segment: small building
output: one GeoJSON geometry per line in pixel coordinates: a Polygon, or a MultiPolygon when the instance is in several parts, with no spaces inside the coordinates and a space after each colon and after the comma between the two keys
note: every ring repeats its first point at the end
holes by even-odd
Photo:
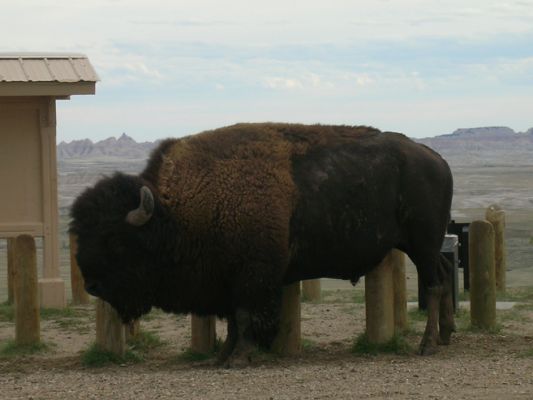
{"type": "Polygon", "coordinates": [[[86,56],[77,54],[15,53],[11,54],[0,53],[0,235],[0,239],[25,234],[43,238],[43,265],[42,278],[39,282],[40,304],[44,307],[64,307],[66,303],[65,285],[59,274],[59,243],[56,144],[56,100],[69,100],[71,95],[94,94],[98,77],[86,56]]]}

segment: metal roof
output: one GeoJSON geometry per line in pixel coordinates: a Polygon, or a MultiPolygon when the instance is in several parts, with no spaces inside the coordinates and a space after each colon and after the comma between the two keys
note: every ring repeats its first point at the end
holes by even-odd
{"type": "Polygon", "coordinates": [[[88,82],[97,82],[99,79],[94,69],[85,55],[81,54],[41,53],[0,53],[0,82],[56,82],[65,83],[88,82]]]}

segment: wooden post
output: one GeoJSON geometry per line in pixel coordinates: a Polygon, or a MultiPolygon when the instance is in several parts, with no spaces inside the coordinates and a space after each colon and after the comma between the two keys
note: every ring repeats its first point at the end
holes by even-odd
{"type": "Polygon", "coordinates": [[[18,345],[28,345],[40,343],[40,322],[39,307],[38,282],[35,241],[33,237],[29,235],[22,235],[14,239],[13,247],[14,261],[13,265],[16,272],[14,279],[15,327],[15,340],[18,345]]]}
{"type": "Polygon", "coordinates": [[[390,252],[377,267],[365,275],[366,330],[367,335],[369,342],[377,344],[387,343],[394,335],[394,302],[392,256],[390,252]]]}
{"type": "Polygon", "coordinates": [[[216,317],[212,316],[202,317],[194,315],[191,315],[191,350],[194,352],[206,354],[213,352],[215,347],[216,335],[216,317]]]}
{"type": "Polygon", "coordinates": [[[470,283],[471,321],[473,326],[483,329],[490,329],[495,326],[496,306],[495,269],[494,246],[494,230],[492,224],[487,221],[473,221],[470,226],[469,237],[470,283]]]}
{"type": "Polygon", "coordinates": [[[71,280],[72,300],[72,304],[89,304],[89,295],[86,291],[84,285],[84,280],[76,260],[77,248],[77,238],[73,233],[69,234],[70,254],[71,280]]]}
{"type": "Polygon", "coordinates": [[[96,306],[96,345],[102,350],[110,352],[122,357],[125,355],[125,327],[115,309],[109,304],[101,299],[97,299],[96,306]]]}
{"type": "Polygon", "coordinates": [[[500,206],[493,204],[488,207],[486,211],[486,219],[493,225],[495,237],[495,244],[494,248],[495,254],[495,268],[496,290],[500,292],[505,292],[506,280],[506,258],[505,235],[505,213],[500,206]]]}
{"type": "Polygon", "coordinates": [[[14,244],[15,238],[7,238],[7,270],[8,292],[8,301],[7,299],[8,304],[14,304],[14,277],[15,273],[14,262],[14,244]]]}
{"type": "Polygon", "coordinates": [[[272,351],[282,355],[295,355],[300,353],[301,349],[301,327],[300,286],[300,282],[296,282],[283,288],[282,302],[279,333],[274,340],[272,346],[272,351]]]}
{"type": "Polygon", "coordinates": [[[321,298],[321,284],[320,279],[313,279],[311,280],[306,280],[302,281],[302,301],[319,301],[321,298]]]}
{"type": "Polygon", "coordinates": [[[407,313],[407,302],[405,260],[405,254],[399,250],[393,249],[391,252],[390,258],[392,265],[394,297],[393,301],[394,313],[394,328],[395,334],[402,334],[406,332],[408,328],[407,313]]]}

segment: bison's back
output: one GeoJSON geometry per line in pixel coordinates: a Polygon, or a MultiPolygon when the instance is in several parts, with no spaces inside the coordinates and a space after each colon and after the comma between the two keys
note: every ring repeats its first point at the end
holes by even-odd
{"type": "Polygon", "coordinates": [[[367,127],[278,124],[240,124],[180,139],[165,142],[155,151],[143,176],[156,187],[163,202],[188,229],[188,234],[209,247],[209,254],[218,264],[230,259],[246,260],[261,258],[267,262],[284,260],[289,263],[287,281],[322,276],[355,279],[377,264],[391,247],[408,247],[407,230],[410,210],[419,212],[438,201],[439,193],[451,190],[451,186],[439,190],[439,179],[448,180],[449,168],[437,154],[399,134],[386,133],[367,127]]]}

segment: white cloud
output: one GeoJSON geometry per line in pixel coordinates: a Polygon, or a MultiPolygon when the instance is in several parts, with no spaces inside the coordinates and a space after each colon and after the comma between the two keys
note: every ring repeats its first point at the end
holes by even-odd
{"type": "Polygon", "coordinates": [[[264,79],[264,84],[267,88],[272,89],[290,89],[288,90],[297,89],[301,89],[303,86],[299,80],[290,78],[272,77],[268,77],[264,79]]]}
{"type": "Polygon", "coordinates": [[[355,81],[357,86],[364,87],[371,85],[375,83],[375,80],[368,75],[366,74],[355,75],[355,81]]]}
{"type": "Polygon", "coordinates": [[[124,64],[124,68],[139,76],[144,77],[154,78],[158,80],[162,79],[162,74],[158,70],[154,68],[150,68],[142,61],[137,61],[133,62],[127,62],[124,64]]]}
{"type": "MultiPolygon", "coordinates": [[[[262,85],[267,88],[278,90],[297,90],[306,91],[321,92],[324,94],[337,90],[343,86],[344,82],[338,78],[331,77],[327,78],[315,72],[311,72],[305,71],[305,65],[293,65],[292,66],[298,76],[299,77],[267,77],[262,79],[262,85]],[[334,78],[334,80],[328,78],[334,78]]],[[[323,73],[331,72],[325,67],[323,73]]],[[[261,71],[256,71],[256,73],[261,73],[261,71]]]]}
{"type": "MultiPolygon", "coordinates": [[[[69,122],[59,135],[77,135],[76,121],[94,120],[89,125],[92,133],[141,129],[148,135],[152,132],[172,132],[170,127],[185,125],[193,131],[241,120],[287,120],[307,122],[368,123],[391,129],[403,118],[413,126],[427,124],[426,135],[446,132],[446,123],[464,127],[468,120],[453,117],[462,112],[452,105],[475,96],[505,93],[512,97],[511,84],[523,94],[531,81],[533,62],[531,51],[520,48],[508,50],[513,40],[533,37],[533,8],[530,1],[441,0],[398,0],[392,1],[324,0],[273,0],[266,2],[204,0],[188,1],[152,0],[92,0],[26,0],[22,2],[1,0],[0,37],[5,38],[2,51],[45,51],[80,52],[88,54],[102,80],[89,110],[83,110],[90,102],[74,99],[61,106],[69,122]],[[441,96],[446,99],[447,113],[429,112],[440,125],[418,119],[416,109],[427,103],[437,104],[441,96]],[[218,97],[221,103],[209,102],[210,97],[218,97]],[[168,99],[173,106],[163,106],[168,99]],[[411,111],[405,104],[413,104],[411,111]]],[[[517,112],[522,109],[503,105],[499,98],[495,100],[503,108],[485,118],[498,117],[503,125],[526,119],[517,112]]]]}

